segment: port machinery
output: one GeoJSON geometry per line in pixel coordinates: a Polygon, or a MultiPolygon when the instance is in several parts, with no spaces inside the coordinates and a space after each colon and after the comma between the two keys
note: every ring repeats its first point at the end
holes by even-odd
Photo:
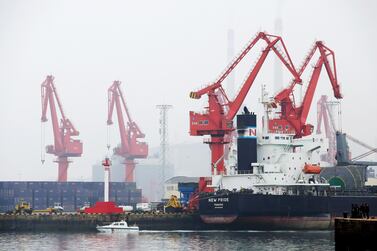
{"type": "Polygon", "coordinates": [[[113,124],[112,118],[114,109],[114,105],[116,107],[117,117],[118,120],[121,143],[120,145],[114,148],[114,153],[119,156],[122,156],[125,160],[125,182],[134,182],[134,171],[136,163],[135,159],[147,158],[148,154],[148,146],[146,142],[139,141],[139,139],[145,138],[145,135],[131,117],[130,113],[127,107],[125,99],[121,89],[120,90],[121,81],[114,81],[108,90],[108,112],[107,125],[109,126],[113,124]],[[123,114],[123,109],[125,112],[127,121],[127,125],[125,122],[125,119],[123,114]]]}
{"type": "Polygon", "coordinates": [[[316,41],[304,60],[301,66],[296,70],[283,41],[280,37],[260,32],[245,48],[237,58],[229,65],[225,71],[216,82],[200,90],[190,93],[190,98],[199,99],[203,94],[208,94],[208,105],[206,113],[201,114],[190,111],[190,135],[195,136],[211,135],[211,139],[204,142],[210,144],[211,154],[211,166],[212,174],[215,174],[214,169],[216,169],[218,174],[226,173],[224,165],[224,144],[229,143],[228,139],[231,132],[234,131],[233,120],[252,85],[269,52],[273,50],[292,75],[293,79],[289,85],[278,93],[268,107],[277,109],[280,104],[280,112],[274,112],[279,116],[276,118],[272,118],[267,121],[268,125],[268,131],[274,133],[293,134],[295,139],[310,135],[313,131],[313,126],[306,123],[307,118],[321,71],[324,65],[328,74],[333,90],[335,98],[340,99],[342,98],[337,78],[335,58],[334,52],[321,41],[316,41]],[[234,100],[230,101],[221,85],[223,81],[247,54],[259,40],[263,40],[268,44],[265,48],[243,84],[240,91],[234,100]],[[294,98],[294,92],[296,85],[303,85],[301,77],[314,56],[317,50],[320,55],[315,65],[308,84],[302,103],[298,106],[294,98]],[[282,51],[277,45],[279,41],[283,49],[282,51]]]}
{"type": "MultiPolygon", "coordinates": [[[[230,138],[228,135],[234,131],[233,120],[256,77],[265,59],[270,51],[273,50],[292,75],[293,79],[289,85],[278,93],[275,97],[264,100],[266,113],[263,121],[265,134],[288,135],[295,139],[299,139],[312,134],[313,126],[305,122],[307,118],[321,71],[324,64],[333,89],[334,95],[337,99],[342,98],[337,78],[334,52],[324,45],[323,41],[316,41],[301,65],[297,71],[294,66],[283,42],[280,37],[271,35],[261,32],[252,40],[235,60],[230,65],[225,72],[215,83],[195,92],[190,92],[190,97],[196,99],[200,98],[203,94],[208,94],[208,106],[205,114],[201,114],[190,111],[190,134],[194,136],[210,135],[211,139],[205,143],[210,143],[211,155],[211,167],[212,175],[226,175],[226,171],[223,160],[224,156],[224,145],[230,142],[225,140],[230,138]],[[240,91],[234,100],[230,101],[221,85],[221,83],[260,39],[266,41],[267,45],[258,59],[256,64],[252,69],[242,86],[240,91]],[[314,57],[316,50],[320,55],[315,65],[306,90],[304,98],[300,105],[296,105],[294,94],[295,86],[303,84],[301,77],[310,62],[314,57]],[[275,45],[280,41],[283,47],[283,52],[275,45]],[[274,117],[269,118],[269,113],[274,110],[274,117]]],[[[202,177],[200,181],[198,192],[205,191],[210,193],[211,178],[202,177]]],[[[319,166],[305,164],[308,174],[312,171],[316,174],[319,173],[319,166]]],[[[198,203],[198,193],[194,193],[191,198],[191,208],[196,208],[198,203]]]]}
{"type": "Polygon", "coordinates": [[[332,86],[334,97],[337,99],[342,99],[342,96],[338,82],[336,67],[335,56],[334,52],[321,41],[316,41],[304,60],[297,73],[299,77],[301,77],[308,65],[314,57],[316,51],[318,50],[320,55],[314,66],[304,97],[300,105],[297,105],[294,95],[294,90],[297,84],[302,85],[301,79],[296,77],[292,79],[290,84],[276,95],[270,105],[275,109],[279,103],[281,109],[278,118],[270,119],[268,122],[268,128],[270,132],[276,133],[293,134],[295,138],[311,135],[313,131],[313,125],[306,123],[307,118],[310,110],[313,98],[323,65],[324,65],[332,86]]]}
{"type": "MultiPolygon", "coordinates": [[[[325,130],[325,135],[329,142],[329,146],[326,154],[322,155],[321,158],[322,160],[331,164],[334,166],[338,164],[344,165],[348,165],[355,164],[355,162],[372,154],[377,152],[376,147],[371,146],[347,133],[345,137],[341,137],[341,129],[336,127],[335,119],[332,110],[332,106],[338,106],[338,110],[340,107],[340,103],[336,101],[329,101],[327,95],[322,95],[317,104],[317,123],[316,134],[320,134],[323,132],[321,131],[322,123],[325,130]],[[336,158],[337,153],[339,154],[337,150],[337,138],[339,139],[343,138],[342,142],[346,144],[345,138],[369,150],[364,153],[357,156],[351,158],[351,154],[347,149],[347,158],[343,158],[343,163],[336,158]]],[[[373,162],[370,162],[371,165],[374,165],[373,162]]],[[[341,113],[340,110],[337,112],[341,113]]]]}
{"type": "MultiPolygon", "coordinates": [[[[42,111],[41,122],[47,122],[47,107],[50,106],[52,126],[54,138],[54,145],[46,145],[46,152],[54,155],[58,158],[54,161],[58,163],[58,182],[67,182],[67,172],[70,161],[67,157],[80,157],[83,152],[83,144],[80,140],[72,138],[79,135],[79,131],[74,126],[72,122],[66,117],[54,83],[54,77],[50,74],[41,85],[41,91],[42,111]],[[58,112],[57,114],[55,101],[56,101],[61,116],[59,124],[58,112]]],[[[42,163],[44,163],[44,159],[42,159],[42,163]]]]}
{"type": "Polygon", "coordinates": [[[282,62],[288,70],[294,77],[297,83],[301,82],[300,77],[295,68],[284,43],[281,37],[268,34],[260,31],[246,46],[236,59],[227,67],[225,71],[214,83],[209,85],[204,88],[190,93],[190,98],[199,99],[206,94],[208,97],[208,106],[205,113],[199,113],[190,111],[190,135],[195,136],[199,136],[210,135],[210,139],[204,142],[210,145],[211,155],[211,170],[212,174],[226,174],[226,170],[224,166],[224,144],[229,143],[229,136],[234,130],[233,120],[240,108],[257,75],[269,53],[273,51],[282,62]],[[228,98],[222,86],[222,83],[241,61],[259,41],[263,41],[267,44],[257,60],[255,65],[251,70],[236,97],[232,101],[228,98]]]}

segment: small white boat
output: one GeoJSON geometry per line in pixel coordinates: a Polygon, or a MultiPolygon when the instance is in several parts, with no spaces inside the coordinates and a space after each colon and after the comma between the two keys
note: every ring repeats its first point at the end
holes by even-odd
{"type": "Polygon", "coordinates": [[[101,232],[109,233],[120,232],[137,232],[139,231],[139,227],[135,225],[133,226],[128,226],[127,222],[122,220],[123,221],[115,222],[114,222],[109,225],[99,226],[97,225],[96,229],[101,232]]]}

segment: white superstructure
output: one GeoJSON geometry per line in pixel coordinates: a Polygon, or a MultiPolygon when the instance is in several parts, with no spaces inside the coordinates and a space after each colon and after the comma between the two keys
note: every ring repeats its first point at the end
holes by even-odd
{"type": "MultiPolygon", "coordinates": [[[[236,190],[251,189],[256,193],[281,194],[290,193],[291,188],[308,186],[309,187],[330,186],[325,180],[321,180],[319,175],[312,171],[319,168],[325,164],[320,162],[320,156],[328,147],[328,140],[320,135],[312,135],[298,139],[293,138],[294,135],[286,134],[269,133],[265,126],[257,136],[257,163],[252,163],[249,171],[237,171],[237,150],[236,141],[235,139],[230,150],[227,165],[227,174],[223,175],[216,175],[212,177],[212,186],[219,189],[236,190]],[[307,169],[304,169],[306,165],[307,169]]],[[[264,123],[262,124],[267,125],[268,117],[270,113],[264,94],[262,101],[265,108],[264,123]]]]}

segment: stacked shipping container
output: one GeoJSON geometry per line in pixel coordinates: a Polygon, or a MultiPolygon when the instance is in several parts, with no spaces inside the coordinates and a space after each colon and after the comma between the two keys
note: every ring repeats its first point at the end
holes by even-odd
{"type": "MultiPolygon", "coordinates": [[[[6,181],[4,182],[0,182],[0,212],[5,212],[9,210],[13,210],[16,203],[22,199],[31,204],[33,209],[44,209],[53,206],[55,202],[61,203],[65,210],[66,211],[75,211],[89,202],[93,206],[95,202],[103,200],[103,182],[18,182],[6,181]]],[[[136,203],[141,202],[142,193],[141,189],[136,189],[136,182],[131,182],[127,183],[123,182],[110,182],[110,200],[115,202],[119,205],[131,205],[135,207],[136,203]]]]}

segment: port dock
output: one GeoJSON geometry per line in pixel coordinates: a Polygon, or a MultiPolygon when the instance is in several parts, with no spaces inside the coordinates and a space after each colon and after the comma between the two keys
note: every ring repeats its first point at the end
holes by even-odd
{"type": "Polygon", "coordinates": [[[194,213],[140,213],[118,214],[107,215],[105,214],[89,214],[67,213],[61,214],[43,214],[21,215],[8,215],[4,214],[0,215],[0,231],[68,231],[75,231],[79,232],[96,231],[96,226],[101,225],[108,224],[114,221],[125,220],[130,224],[137,224],[141,230],[199,230],[209,228],[205,224],[201,222],[199,215],[194,213]]]}
{"type": "Polygon", "coordinates": [[[366,219],[344,218],[335,218],[335,236],[336,250],[375,250],[377,246],[376,238],[377,236],[377,218],[366,219]]]}

